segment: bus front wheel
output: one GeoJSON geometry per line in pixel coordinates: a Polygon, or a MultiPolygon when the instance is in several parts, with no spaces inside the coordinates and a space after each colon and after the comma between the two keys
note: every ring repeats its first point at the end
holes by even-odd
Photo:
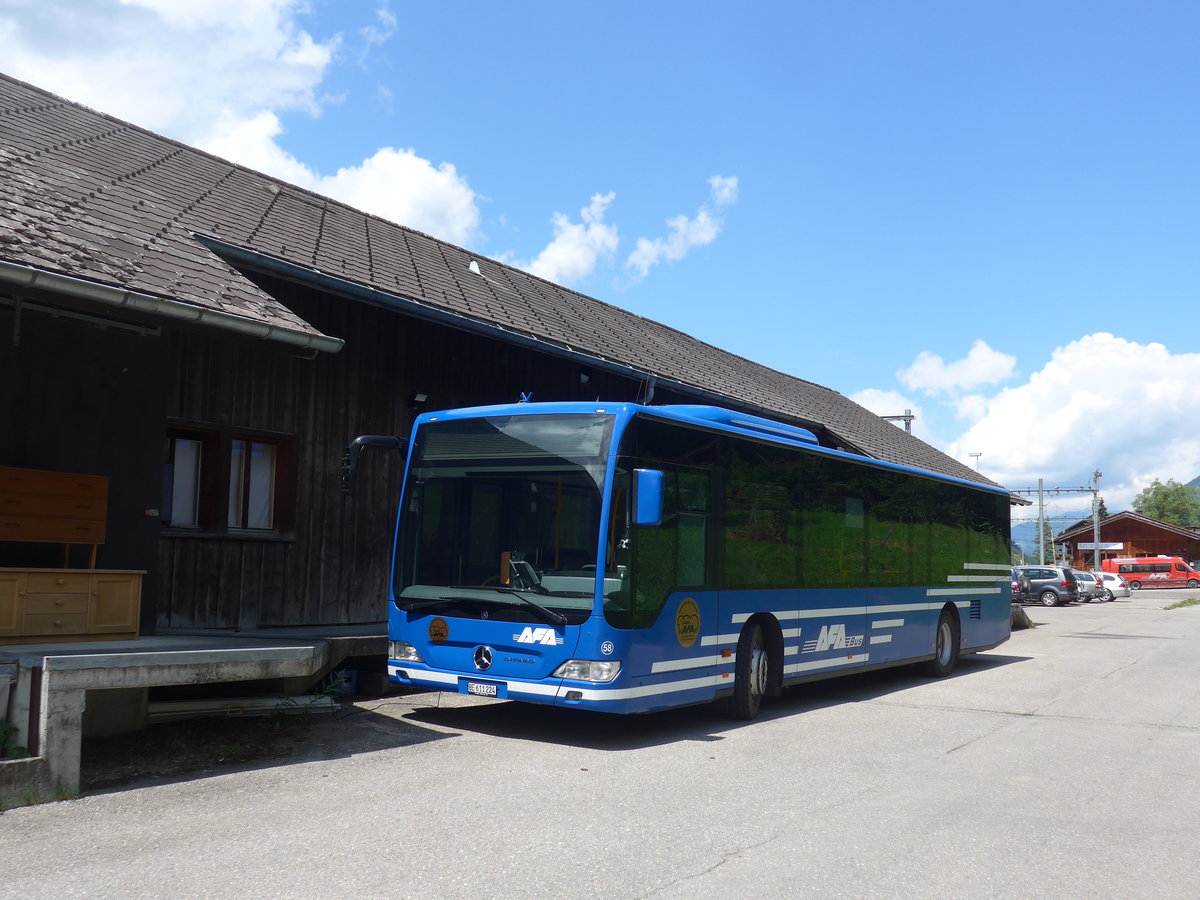
{"type": "Polygon", "coordinates": [[[954,670],[957,661],[959,637],[957,620],[949,610],[942,610],[935,634],[935,657],[924,664],[925,673],[938,678],[947,676],[954,670]]]}
{"type": "Polygon", "coordinates": [[[1141,589],[1141,583],[1137,581],[1130,581],[1128,584],[1131,590],[1136,591],[1141,589]]]}
{"type": "Polygon", "coordinates": [[[747,624],[739,637],[736,654],[734,687],[730,702],[730,711],[735,717],[747,720],[755,718],[758,714],[763,696],[766,692],[769,669],[769,658],[761,625],[753,622],[747,624]]]}

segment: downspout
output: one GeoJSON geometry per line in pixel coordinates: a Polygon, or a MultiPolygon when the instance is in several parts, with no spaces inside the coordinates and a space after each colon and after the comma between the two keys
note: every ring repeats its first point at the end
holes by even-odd
{"type": "Polygon", "coordinates": [[[112,308],[129,310],[182,323],[206,327],[313,351],[336,353],[343,347],[344,341],[338,338],[265,323],[250,318],[95,282],[31,267],[26,265],[0,260],[0,284],[14,285],[19,289],[35,289],[100,304],[112,308]]]}

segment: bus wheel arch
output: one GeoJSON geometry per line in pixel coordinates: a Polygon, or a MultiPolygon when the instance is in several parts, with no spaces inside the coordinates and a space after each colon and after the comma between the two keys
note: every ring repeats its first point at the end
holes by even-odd
{"type": "Polygon", "coordinates": [[[923,664],[923,671],[933,677],[945,677],[952,673],[958,661],[961,630],[961,626],[957,607],[952,604],[946,604],[941,611],[934,634],[934,657],[923,664]]]}

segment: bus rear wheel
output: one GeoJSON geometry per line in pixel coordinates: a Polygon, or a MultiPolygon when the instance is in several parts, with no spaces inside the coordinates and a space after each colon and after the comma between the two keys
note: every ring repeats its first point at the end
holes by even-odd
{"type": "Polygon", "coordinates": [[[736,654],[734,689],[729,701],[729,708],[732,715],[741,719],[750,720],[757,716],[767,687],[769,668],[769,658],[761,625],[753,622],[747,624],[739,637],[736,654]]]}
{"type": "Polygon", "coordinates": [[[953,671],[957,663],[959,638],[957,619],[947,610],[943,610],[939,619],[935,635],[935,657],[924,664],[925,673],[934,677],[946,677],[953,671]]]}
{"type": "Polygon", "coordinates": [[[1137,581],[1130,581],[1128,584],[1131,590],[1136,591],[1141,589],[1141,583],[1137,581]]]}

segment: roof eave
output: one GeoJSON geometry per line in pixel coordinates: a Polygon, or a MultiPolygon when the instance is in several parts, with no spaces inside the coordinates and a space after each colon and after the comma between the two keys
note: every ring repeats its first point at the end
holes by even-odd
{"type": "Polygon", "coordinates": [[[0,259],[0,283],[14,286],[16,290],[37,291],[62,295],[114,309],[122,309],[177,323],[218,330],[307,350],[336,354],[344,345],[344,341],[336,337],[304,331],[218,310],[203,307],[173,299],[131,290],[0,259]]]}

